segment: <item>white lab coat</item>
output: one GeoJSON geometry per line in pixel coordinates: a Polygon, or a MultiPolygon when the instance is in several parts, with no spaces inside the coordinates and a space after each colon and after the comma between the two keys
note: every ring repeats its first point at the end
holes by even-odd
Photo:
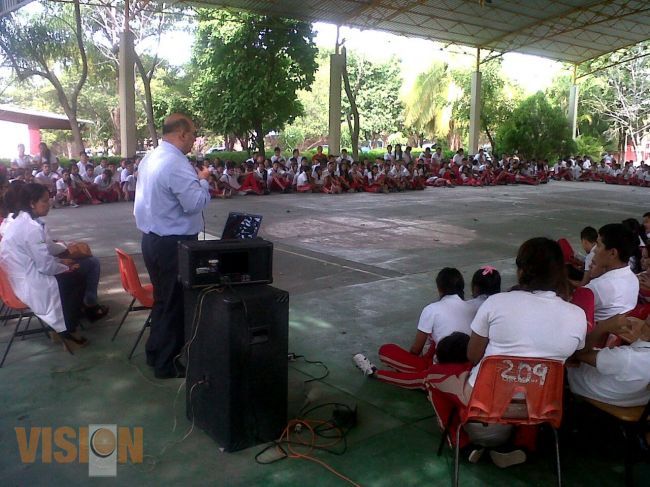
{"type": "Polygon", "coordinates": [[[10,224],[5,227],[3,237],[0,243],[0,262],[7,273],[14,292],[18,298],[26,304],[36,315],[57,332],[62,332],[66,330],[59,290],[55,275],[67,271],[68,267],[51,255],[47,244],[48,238],[46,230],[43,224],[35,220],[27,213],[21,212],[10,224]]]}

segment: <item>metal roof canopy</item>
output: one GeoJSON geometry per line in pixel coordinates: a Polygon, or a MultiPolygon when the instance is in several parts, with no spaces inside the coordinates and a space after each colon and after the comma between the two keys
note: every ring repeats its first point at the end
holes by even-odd
{"type": "Polygon", "coordinates": [[[362,29],[372,29],[410,37],[415,37],[478,48],[498,53],[517,52],[577,64],[650,39],[650,0],[485,0],[482,7],[478,0],[216,0],[187,0],[191,4],[208,7],[222,7],[293,18],[311,22],[320,21],[362,29]]]}
{"type": "MultiPolygon", "coordinates": [[[[28,125],[42,129],[70,130],[70,124],[67,116],[58,114],[30,109],[25,109],[9,105],[0,105],[0,121],[5,121],[28,125]]],[[[93,122],[86,120],[79,120],[79,125],[90,124],[93,122]]]]}

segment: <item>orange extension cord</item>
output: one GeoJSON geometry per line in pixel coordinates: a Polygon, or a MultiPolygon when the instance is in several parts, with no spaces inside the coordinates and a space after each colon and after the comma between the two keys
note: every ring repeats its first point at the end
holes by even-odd
{"type": "Polygon", "coordinates": [[[343,432],[329,421],[319,420],[292,419],[285,428],[276,446],[278,450],[289,458],[309,460],[322,466],[341,479],[356,487],[361,487],[360,485],[336,470],[325,462],[310,455],[316,447],[323,448],[335,446],[342,441],[343,436],[343,432]],[[317,444],[317,435],[314,428],[321,425],[329,425],[341,435],[332,442],[322,444],[317,444]],[[299,438],[292,439],[292,433],[296,430],[296,426],[300,428],[304,427],[309,430],[311,436],[308,443],[299,438]],[[294,449],[293,444],[296,444],[307,447],[307,451],[302,453],[294,449]],[[286,444],[286,452],[281,446],[282,442],[286,444]]]}

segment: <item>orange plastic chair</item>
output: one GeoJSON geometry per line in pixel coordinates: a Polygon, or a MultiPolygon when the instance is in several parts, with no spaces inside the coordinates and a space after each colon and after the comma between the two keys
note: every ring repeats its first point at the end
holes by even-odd
{"type": "Polygon", "coordinates": [[[6,307],[5,314],[2,319],[6,323],[11,319],[18,318],[14,331],[5,349],[0,365],[2,367],[15,338],[28,336],[35,334],[44,333],[49,339],[49,332],[40,319],[38,319],[40,325],[40,329],[29,329],[30,323],[35,314],[19,299],[15,295],[6,272],[0,266],[0,298],[6,307]],[[25,318],[27,318],[24,329],[19,329],[25,318]],[[10,315],[12,310],[18,315],[10,315]]]}
{"type": "MultiPolygon", "coordinates": [[[[561,483],[561,474],[558,437],[557,430],[561,423],[563,408],[562,398],[563,388],[563,362],[548,359],[505,356],[492,356],[484,359],[481,365],[469,403],[461,414],[461,425],[471,421],[475,422],[520,425],[538,425],[546,422],[552,427],[555,439],[557,476],[559,486],[561,483]]],[[[456,430],[454,485],[458,486],[459,474],[459,449],[461,426],[456,430]]]]}
{"type": "Polygon", "coordinates": [[[128,357],[130,360],[143,335],[146,328],[150,326],[151,316],[151,310],[154,304],[153,289],[153,284],[142,285],[135,263],[132,257],[122,250],[116,248],[117,257],[121,280],[124,290],[132,296],[132,300],[114,334],[111,341],[114,341],[129,313],[135,311],[150,310],[149,314],[128,357]],[[134,304],[138,301],[139,305],[134,304]]]}

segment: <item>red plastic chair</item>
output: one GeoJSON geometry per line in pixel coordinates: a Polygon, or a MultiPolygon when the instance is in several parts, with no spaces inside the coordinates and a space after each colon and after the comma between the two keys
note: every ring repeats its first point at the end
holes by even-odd
{"type": "Polygon", "coordinates": [[[149,314],[128,357],[130,360],[143,335],[146,328],[150,326],[151,316],[151,310],[154,304],[153,289],[153,284],[142,285],[135,263],[132,257],[122,250],[116,248],[117,257],[121,280],[124,290],[132,296],[132,300],[114,334],[111,341],[114,341],[129,313],[135,311],[150,310],[149,314]],[[136,301],[141,304],[135,305],[136,301]]]}
{"type": "MultiPolygon", "coordinates": [[[[469,403],[461,414],[461,425],[471,421],[485,423],[521,425],[538,425],[544,423],[550,424],[553,430],[555,439],[558,485],[561,485],[561,474],[558,437],[557,430],[561,423],[563,408],[562,398],[563,388],[563,362],[548,359],[505,356],[494,356],[483,359],[469,403]]],[[[456,430],[454,485],[458,486],[459,474],[459,447],[461,426],[456,430]]]]}
{"type": "Polygon", "coordinates": [[[34,314],[21,300],[16,297],[9,280],[8,276],[4,270],[0,266],[0,298],[5,306],[5,313],[1,319],[6,323],[11,319],[18,318],[14,331],[5,349],[0,365],[2,367],[15,338],[28,336],[35,334],[44,333],[49,339],[49,332],[40,319],[38,319],[40,325],[39,329],[30,330],[29,326],[34,314]],[[25,318],[27,319],[24,329],[19,329],[25,318]],[[13,311],[18,314],[9,314],[13,311]]]}
{"type": "Polygon", "coordinates": [[[560,245],[563,255],[565,264],[573,264],[575,261],[575,254],[573,249],[571,245],[566,238],[561,238],[556,242],[560,245]]]}
{"type": "Polygon", "coordinates": [[[571,298],[571,303],[581,308],[585,313],[587,321],[587,333],[590,333],[593,329],[595,325],[595,298],[592,290],[585,287],[580,287],[575,290],[573,295],[571,298]]]}

